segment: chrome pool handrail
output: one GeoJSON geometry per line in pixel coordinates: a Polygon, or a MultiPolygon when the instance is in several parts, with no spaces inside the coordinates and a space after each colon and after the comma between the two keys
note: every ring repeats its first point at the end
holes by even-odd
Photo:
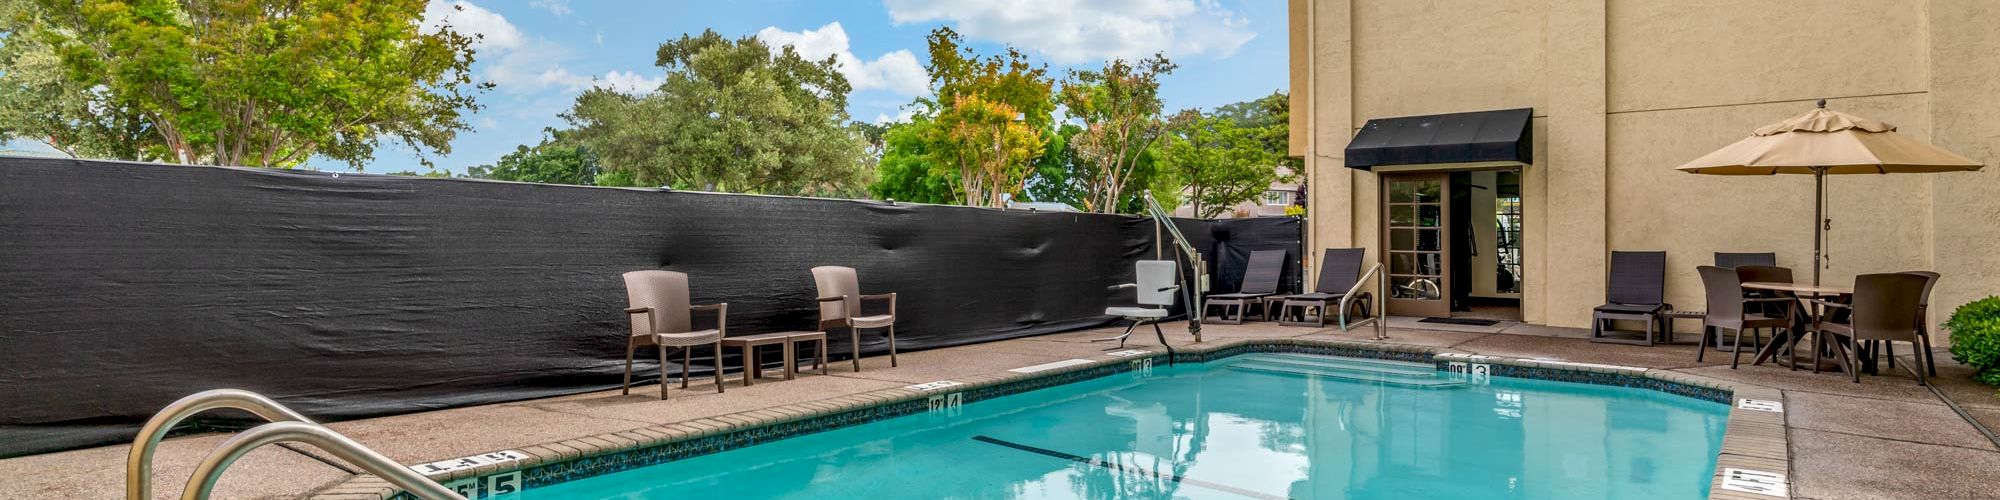
{"type": "Polygon", "coordinates": [[[204,411],[221,408],[232,408],[247,411],[268,421],[295,421],[311,423],[310,419],[262,395],[238,389],[213,389],[186,396],[168,405],[148,420],[136,437],[128,454],[126,477],[128,500],[150,500],[152,456],[159,443],[172,428],[184,419],[204,411]]]}
{"type": "MultiPolygon", "coordinates": [[[[302,424],[324,429],[310,419],[260,394],[238,389],[214,389],[186,396],[166,406],[146,423],[135,438],[128,455],[126,475],[128,500],[150,500],[152,458],[159,443],[175,425],[187,418],[204,411],[220,408],[240,409],[272,422],[302,424]]],[[[413,492],[424,491],[449,493],[438,498],[464,498],[417,474],[414,482],[393,472],[376,471],[380,464],[373,466],[342,454],[354,450],[337,450],[325,445],[313,443],[413,492]],[[438,488],[433,490],[422,483],[438,488]]],[[[375,454],[390,469],[400,469],[405,477],[415,473],[375,454]]],[[[339,438],[368,454],[374,453],[344,437],[339,438]]],[[[338,434],[328,429],[326,433],[338,434]]]]}
{"type": "Polygon", "coordinates": [[[318,424],[296,421],[284,421],[264,424],[233,436],[220,445],[197,466],[182,495],[182,500],[206,500],[227,467],[256,448],[279,442],[297,442],[311,445],[353,464],[421,498],[436,500],[466,500],[464,496],[382,455],[339,433],[318,424]]]}
{"type": "Polygon", "coordinates": [[[1385,304],[1380,301],[1386,301],[1387,293],[1386,281],[1380,275],[1381,263],[1374,263],[1342,296],[1339,303],[1337,317],[1342,331],[1348,331],[1350,327],[1373,323],[1376,331],[1376,340],[1387,339],[1385,323],[1381,319],[1384,315],[1385,304]],[[1369,304],[1371,316],[1357,322],[1350,324],[1347,317],[1352,302],[1371,278],[1375,278],[1377,291],[1371,295],[1369,304]]]}

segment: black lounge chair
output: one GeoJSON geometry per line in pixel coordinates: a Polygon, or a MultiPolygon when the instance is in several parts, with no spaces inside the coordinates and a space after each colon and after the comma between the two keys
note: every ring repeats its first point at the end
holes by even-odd
{"type": "Polygon", "coordinates": [[[1592,341],[1641,345],[1651,345],[1659,342],[1657,331],[1665,329],[1667,318],[1666,313],[1672,307],[1664,302],[1664,286],[1666,253],[1662,251],[1646,252],[1613,251],[1611,255],[1609,272],[1607,276],[1607,303],[1593,309],[1592,341]],[[1616,320],[1646,321],[1645,337],[1636,339],[1606,335],[1607,323],[1616,320]]]}
{"type": "MultiPolygon", "coordinates": [[[[1244,275],[1236,293],[1208,295],[1205,299],[1203,314],[1215,307],[1223,307],[1223,314],[1216,316],[1213,323],[1242,324],[1249,313],[1249,305],[1265,305],[1264,298],[1276,294],[1282,274],[1285,252],[1281,250],[1266,250],[1250,252],[1244,275]],[[1232,307],[1235,313],[1234,320],[1229,315],[1232,307]]],[[[1265,311],[1267,318],[1270,311],[1265,311]]]]}
{"type": "MultiPolygon", "coordinates": [[[[1362,277],[1365,248],[1330,248],[1325,250],[1314,292],[1285,297],[1279,312],[1280,325],[1324,327],[1326,316],[1336,313],[1341,319],[1341,324],[1345,325],[1349,310],[1337,306],[1362,277]],[[1317,309],[1319,313],[1315,316],[1308,316],[1307,309],[1317,309]]],[[[1369,300],[1373,295],[1364,291],[1355,293],[1357,312],[1363,317],[1370,317],[1369,300]]]]}

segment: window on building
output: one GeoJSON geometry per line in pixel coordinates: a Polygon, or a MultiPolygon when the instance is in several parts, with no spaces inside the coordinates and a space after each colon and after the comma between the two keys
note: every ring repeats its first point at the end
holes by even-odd
{"type": "Polygon", "coordinates": [[[1268,190],[1263,195],[1263,204],[1269,206],[1284,206],[1292,204],[1295,192],[1286,190],[1268,190]]]}

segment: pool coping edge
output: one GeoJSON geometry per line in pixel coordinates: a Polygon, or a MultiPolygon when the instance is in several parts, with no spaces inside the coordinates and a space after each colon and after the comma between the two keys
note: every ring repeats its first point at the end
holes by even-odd
{"type": "MultiPolygon", "coordinates": [[[[1287,339],[1227,339],[1176,348],[1172,356],[1156,347],[1133,347],[1146,353],[1126,356],[1094,355],[1086,363],[1026,373],[1004,371],[947,379],[958,384],[943,390],[920,391],[906,387],[895,387],[555,441],[511,449],[526,456],[518,460],[493,463],[428,476],[442,484],[559,466],[626,456],[635,449],[673,457],[653,462],[591,472],[582,476],[605,474],[892,418],[923,414],[937,404],[932,398],[960,394],[957,405],[1149,368],[1158,362],[1202,362],[1250,352],[1321,351],[1335,355],[1436,363],[1441,370],[1454,363],[1487,365],[1490,374],[1647,389],[1730,405],[1729,417],[1711,481],[1710,500],[1764,500],[1789,497],[1723,489],[1724,474],[1729,469],[1768,471],[1784,475],[1786,491],[1791,487],[1789,440],[1784,413],[1744,409],[1743,399],[1784,401],[1782,390],[1663,369],[1473,354],[1429,346],[1359,341],[1291,338],[1287,339]],[[667,448],[678,445],[691,449],[677,455],[667,448]],[[825,424],[809,428],[791,428],[813,423],[817,418],[825,424]]],[[[372,474],[359,474],[307,496],[314,500],[385,500],[411,497],[407,492],[372,474]]],[[[526,488],[526,477],[518,477],[517,487],[526,488]]]]}

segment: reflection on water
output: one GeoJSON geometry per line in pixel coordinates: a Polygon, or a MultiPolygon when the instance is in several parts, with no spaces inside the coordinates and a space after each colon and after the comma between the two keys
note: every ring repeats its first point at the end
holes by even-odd
{"type": "Polygon", "coordinates": [[[1728,407],[1646,391],[1498,378],[1489,385],[1418,389],[1380,383],[1232,370],[1198,365],[1156,370],[1148,377],[1124,375],[968,405],[956,416],[912,416],[527,491],[520,498],[1294,498],[1699,498],[1705,496],[1728,407]],[[976,435],[1049,453],[1041,453],[975,440],[976,435]]]}

